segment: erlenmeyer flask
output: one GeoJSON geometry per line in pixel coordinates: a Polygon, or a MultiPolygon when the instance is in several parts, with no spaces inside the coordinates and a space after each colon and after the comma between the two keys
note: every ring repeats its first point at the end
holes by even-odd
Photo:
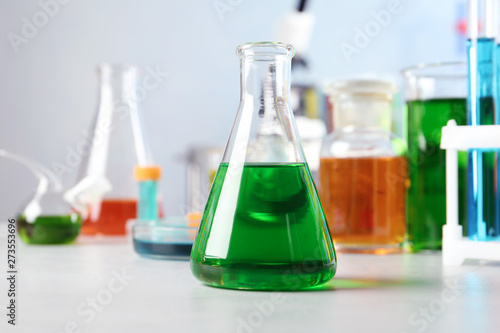
{"type": "Polygon", "coordinates": [[[99,103],[97,113],[94,119],[89,137],[92,138],[92,144],[88,154],[82,164],[78,181],[75,186],[66,192],[66,199],[83,214],[84,220],[81,234],[92,235],[124,235],[126,231],[126,224],[127,220],[136,218],[137,210],[137,185],[133,177],[135,165],[151,165],[150,156],[142,131],[141,118],[138,108],[136,92],[137,86],[138,68],[132,65],[104,63],[97,67],[97,72],[100,80],[99,103]]]}
{"type": "Polygon", "coordinates": [[[4,150],[0,150],[0,156],[17,162],[27,167],[34,175],[38,179],[38,183],[33,194],[20,210],[16,221],[17,231],[23,241],[28,244],[65,244],[70,243],[75,240],[80,231],[81,225],[81,217],[76,213],[72,211],[69,204],[63,200],[62,184],[52,172],[33,161],[28,159],[8,152],[4,150]]]}
{"type": "Polygon", "coordinates": [[[247,43],[237,48],[241,69],[241,96],[239,110],[221,163],[215,177],[191,255],[191,269],[196,278],[209,285],[226,288],[272,290],[294,290],[318,285],[326,282],[332,278],[336,269],[336,256],[320,201],[300,144],[288,99],[290,87],[290,65],[294,52],[290,45],[278,43],[247,43]]]}

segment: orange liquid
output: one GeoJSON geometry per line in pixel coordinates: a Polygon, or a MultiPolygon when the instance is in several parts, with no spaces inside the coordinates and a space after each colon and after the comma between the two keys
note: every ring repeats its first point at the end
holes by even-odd
{"type": "Polygon", "coordinates": [[[320,162],[320,197],[335,246],[344,251],[351,252],[387,253],[399,251],[406,235],[405,210],[405,196],[407,181],[407,168],[406,157],[383,157],[381,158],[322,158],[320,162]]]}
{"type": "Polygon", "coordinates": [[[99,234],[106,235],[126,235],[126,224],[127,220],[137,218],[137,199],[108,199],[102,201],[100,214],[97,220],[91,220],[90,216],[85,220],[82,226],[81,233],[87,235],[95,235],[99,234]]]}

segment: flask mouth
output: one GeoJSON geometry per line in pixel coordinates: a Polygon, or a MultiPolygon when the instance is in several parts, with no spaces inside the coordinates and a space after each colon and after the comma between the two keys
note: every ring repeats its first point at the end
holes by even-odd
{"type": "Polygon", "coordinates": [[[113,77],[115,76],[119,76],[125,73],[134,73],[139,74],[140,70],[136,65],[127,63],[116,63],[104,62],[106,63],[101,63],[96,66],[96,72],[100,75],[105,76],[109,76],[113,77]]]}
{"type": "Polygon", "coordinates": [[[454,79],[467,78],[467,62],[437,62],[435,63],[421,63],[414,66],[406,67],[401,70],[401,74],[406,78],[435,78],[454,79]]]}
{"type": "Polygon", "coordinates": [[[269,60],[273,59],[277,57],[284,57],[291,58],[295,55],[295,51],[292,45],[284,43],[276,42],[253,42],[242,44],[236,48],[236,53],[240,59],[245,58],[251,58],[255,60],[269,60]]]}

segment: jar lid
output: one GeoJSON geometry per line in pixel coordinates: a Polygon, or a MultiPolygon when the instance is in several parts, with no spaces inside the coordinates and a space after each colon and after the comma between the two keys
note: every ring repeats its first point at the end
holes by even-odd
{"type": "Polygon", "coordinates": [[[379,80],[357,79],[351,80],[335,81],[327,85],[325,89],[326,93],[331,96],[349,95],[384,98],[387,99],[392,100],[394,95],[397,91],[397,86],[391,82],[379,80]]]}

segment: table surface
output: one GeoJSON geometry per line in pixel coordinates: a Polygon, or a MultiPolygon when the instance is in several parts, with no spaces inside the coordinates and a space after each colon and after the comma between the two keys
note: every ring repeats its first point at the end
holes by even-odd
{"type": "MultiPolygon", "coordinates": [[[[338,273],[324,288],[312,291],[290,292],[258,292],[227,290],[209,287],[198,282],[191,274],[188,261],[165,261],[140,257],[133,250],[131,242],[127,238],[82,239],[72,246],[36,246],[18,245],[18,325],[14,328],[6,323],[5,314],[1,315],[0,332],[246,332],[397,332],[500,332],[500,263],[476,261],[468,261],[460,267],[442,267],[440,253],[406,254],[379,256],[347,254],[338,254],[338,273]]],[[[0,285],[3,314],[7,303],[6,279],[2,277],[0,285]]],[[[5,248],[3,240],[0,245],[5,248]]]]}

